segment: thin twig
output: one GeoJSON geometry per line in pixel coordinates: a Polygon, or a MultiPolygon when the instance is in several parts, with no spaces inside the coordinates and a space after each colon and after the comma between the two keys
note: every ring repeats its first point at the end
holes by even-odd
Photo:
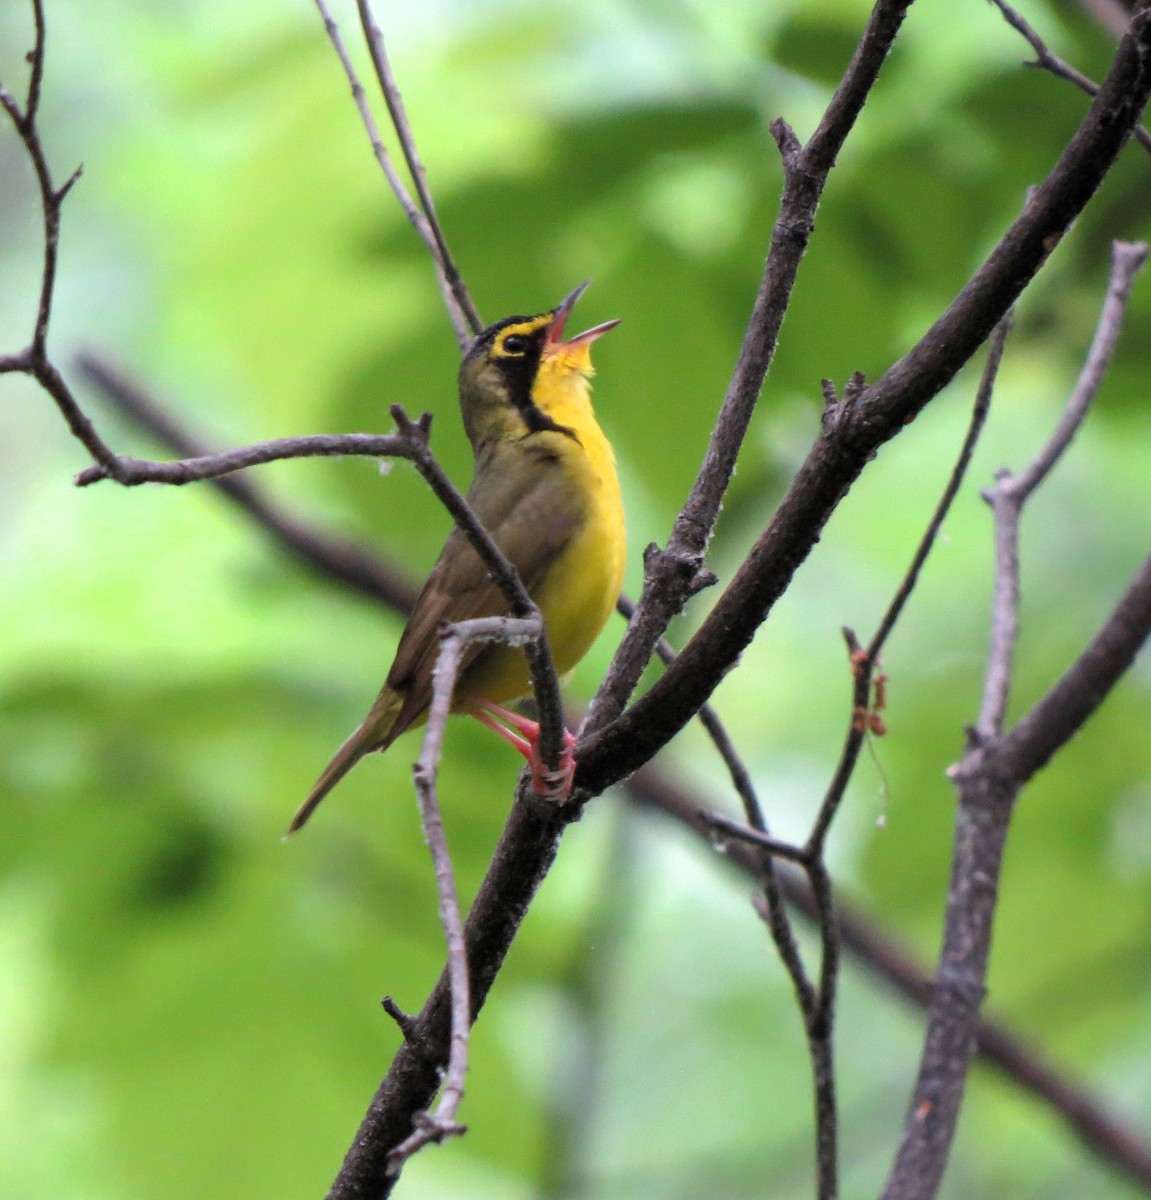
{"type": "Polygon", "coordinates": [[[465,649],[475,642],[500,642],[520,644],[541,637],[543,627],[541,619],[521,620],[500,617],[471,620],[447,626],[441,634],[441,644],[433,676],[433,694],[420,755],[413,772],[423,826],[433,860],[441,920],[447,942],[451,1016],[448,1060],[439,1101],[433,1113],[418,1113],[413,1119],[413,1132],[389,1153],[390,1172],[397,1173],[405,1161],[425,1145],[467,1131],[454,1120],[464,1094],[471,1020],[469,971],[456,885],[436,793],[436,780],[445,730],[465,649]]]}
{"type": "Polygon", "coordinates": [[[1146,243],[1114,243],[1108,289],[1092,344],[1077,382],[1053,434],[1031,462],[1018,476],[1002,470],[982,495],[993,511],[996,562],[990,648],[979,714],[974,728],[978,736],[985,739],[1001,734],[1008,704],[1018,629],[1019,585],[1019,524],[1023,505],[1066,451],[1087,414],[1114,353],[1134,279],[1148,257],[1146,243]]]}
{"type": "Polygon", "coordinates": [[[56,403],[70,430],[98,462],[111,464],[116,458],[79,405],[63,377],[48,358],[47,343],[58,268],[60,224],[63,201],[79,178],[82,168],[77,168],[62,186],[55,184],[38,128],[38,116],[45,58],[46,28],[42,0],[33,0],[35,43],[28,56],[30,71],[27,101],[23,109],[10,91],[0,84],[0,105],[8,115],[33,166],[40,202],[44,246],[41,285],[31,341],[25,351],[0,357],[0,373],[23,373],[35,378],[56,403]]]}
{"type": "MultiPolygon", "coordinates": [[[[710,827],[717,846],[723,846],[723,836],[729,835],[753,844],[763,852],[758,872],[762,883],[762,893],[753,897],[757,911],[766,925],[795,992],[805,1028],[809,1035],[817,1005],[816,987],[807,971],[792,922],[787,911],[774,863],[776,857],[808,866],[804,850],[770,836],[767,822],[750,774],[714,708],[706,703],[699,711],[698,716],[728,770],[734,788],[742,803],[747,824],[743,825],[717,813],[704,812],[700,815],[710,827]]],[[[836,1159],[834,1135],[828,1140],[821,1124],[817,1131],[817,1165],[820,1197],[834,1197],[836,1190],[836,1159]]],[[[656,652],[666,666],[675,660],[676,652],[667,639],[661,637],[656,644],[656,652]]],[[[617,610],[628,620],[634,615],[635,604],[627,596],[620,596],[617,610]]],[[[817,1059],[813,1056],[815,1085],[818,1094],[822,1072],[817,1059]]],[[[817,1093],[817,1114],[825,1114],[826,1108],[817,1093]]]]}
{"type": "MultiPolygon", "coordinates": [[[[1133,1179],[1151,1187],[1151,1150],[1117,1117],[1038,1056],[1003,1024],[985,1017],[979,1022],[979,1054],[1019,1087],[1044,1100],[1088,1147],[1133,1179]]],[[[724,857],[759,883],[761,856],[743,850],[735,843],[753,836],[747,825],[712,816],[703,798],[685,795],[682,785],[650,766],[633,777],[624,788],[625,798],[639,808],[656,809],[696,836],[713,837],[706,822],[716,824],[730,840],[724,857]]],[[[841,897],[836,900],[838,927],[845,946],[857,962],[914,1004],[925,1006],[931,994],[930,979],[888,932],[881,929],[841,897]]],[[[312,564],[319,578],[343,582],[346,576],[339,565],[345,548],[317,531],[306,529],[302,541],[289,532],[296,521],[272,500],[249,503],[242,492],[253,487],[250,477],[238,475],[214,478],[209,485],[227,495],[257,525],[289,551],[312,564]]],[[[196,457],[205,454],[204,445],[136,384],[128,382],[102,359],[85,355],[80,366],[129,419],[178,455],[196,457]]],[[[372,565],[360,590],[367,597],[405,614],[415,593],[388,564],[379,563],[368,550],[353,546],[354,557],[372,565]],[[369,581],[378,577],[388,581],[382,586],[369,581]]],[[[779,875],[783,895],[803,914],[814,919],[816,911],[810,890],[792,872],[779,875]]],[[[419,1038],[419,1021],[385,999],[385,1007],[408,1041],[419,1038]]]]}
{"type": "Polygon", "coordinates": [[[858,760],[858,756],[873,725],[870,704],[874,674],[884,646],[910,598],[965,476],[987,416],[1006,340],[1011,328],[1010,314],[998,325],[992,340],[976,394],[966,435],[945,487],[905,575],[866,649],[861,646],[852,630],[844,629],[852,668],[853,684],[852,712],[838,763],[813,826],[807,847],[813,861],[822,856],[824,844],[858,760]]]}
{"type": "Polygon", "coordinates": [[[444,274],[450,294],[458,308],[465,316],[473,334],[478,334],[484,326],[450,252],[427,183],[426,172],[419,156],[412,131],[384,44],[382,32],[372,13],[369,0],[357,0],[362,26],[380,88],[384,97],[424,214],[436,245],[435,256],[444,274]]]}
{"type": "Polygon", "coordinates": [[[433,694],[420,756],[413,768],[413,778],[419,802],[422,823],[433,862],[441,922],[444,929],[451,991],[451,1027],[448,1061],[441,1095],[434,1113],[417,1113],[413,1119],[413,1133],[390,1152],[390,1169],[397,1173],[408,1158],[427,1144],[463,1134],[467,1128],[454,1120],[464,1094],[471,1020],[469,977],[458,896],[445,832],[436,794],[436,782],[443,738],[466,640],[459,626],[445,629],[433,675],[433,694]]]}
{"type": "Polygon", "coordinates": [[[324,0],[315,0],[327,33],[350,85],[352,94],[376,159],[394,196],[408,219],[430,252],[458,345],[462,351],[470,344],[473,335],[483,329],[474,308],[463,308],[451,282],[451,275],[459,276],[450,257],[445,258],[446,246],[434,214],[425,214],[413,199],[394,165],[381,136],[364,89],[345,46],[337,24],[324,0]]]}
{"type": "MultiPolygon", "coordinates": [[[[844,630],[852,668],[852,707],[840,758],[805,845],[798,848],[752,829],[741,831],[724,817],[706,816],[713,829],[752,843],[772,857],[779,857],[800,865],[808,877],[820,939],[820,969],[817,983],[812,984],[797,953],[795,968],[784,955],[804,1016],[812,1064],[816,1111],[816,1148],[819,1200],[832,1200],[837,1194],[838,1164],[833,1033],[841,951],[832,882],[824,860],[827,836],[855,767],[865,738],[877,718],[870,705],[873,674],[884,644],[907,603],[963,479],[988,412],[993,387],[1009,325],[1005,319],[997,331],[977,393],[967,434],[944,490],[909,567],[866,651],[851,630],[844,630]]],[[[769,902],[759,910],[775,936],[778,927],[790,929],[769,856],[763,864],[763,875],[774,886],[778,913],[769,902]]],[[[842,403],[830,398],[824,421],[832,428],[855,401],[854,390],[848,390],[842,403]]]]}
{"type": "Polygon", "coordinates": [[[867,647],[867,658],[873,664],[877,662],[886,643],[917,583],[965,477],[987,418],[1006,342],[1013,324],[1013,314],[1010,310],[999,323],[989,343],[987,356],[978,386],[966,435],[946,486],[922,538],[904,579],[867,647]]]}
{"type": "Polygon", "coordinates": [[[136,486],[146,483],[159,483],[176,486],[213,479],[260,465],[297,458],[362,456],[380,459],[398,457],[414,461],[419,454],[430,425],[430,414],[424,414],[419,424],[411,422],[412,433],[385,435],[361,434],[315,434],[275,439],[204,456],[181,460],[155,461],[116,455],[114,464],[89,466],[75,477],[75,485],[82,488],[111,478],[122,486],[136,486]]]}
{"type": "MultiPolygon", "coordinates": [[[[1009,25],[1024,37],[1036,54],[1036,61],[1024,65],[1048,71],[1057,77],[1071,83],[1092,98],[1099,92],[1099,86],[1088,77],[1051,51],[1036,30],[1004,0],[991,0],[1009,25]]],[[[1151,153],[1151,134],[1143,126],[1136,126],[1132,134],[1147,151],[1151,153]]]]}
{"type": "Polygon", "coordinates": [[[383,142],[364,89],[345,46],[337,24],[324,0],[315,0],[329,38],[348,80],[353,98],[370,141],[377,163],[385,175],[386,180],[402,210],[423,240],[434,250],[434,239],[426,220],[394,166],[389,152],[383,142]]]}
{"type": "Polygon", "coordinates": [[[728,838],[762,849],[770,857],[782,859],[800,866],[806,866],[808,856],[805,848],[782,840],[748,825],[711,810],[701,810],[700,819],[711,832],[713,842],[726,853],[728,838]]]}
{"type": "Polygon", "coordinates": [[[1056,434],[1036,459],[1018,504],[993,504],[996,524],[996,594],[992,615],[992,647],[978,724],[959,763],[949,772],[959,793],[953,859],[942,946],[918,1074],[898,1150],[882,1200],[930,1200],[936,1194],[946,1166],[963,1097],[987,973],[998,884],[1013,808],[1023,786],[1081,727],[1118,682],[1151,632],[1151,556],[1147,559],[1111,613],[1066,673],[1007,735],[1001,734],[1015,634],[1018,557],[1014,538],[1000,537],[1000,525],[1018,526],[1019,508],[1066,450],[1099,382],[1100,364],[1108,361],[1121,323],[1131,278],[1145,258],[1145,249],[1116,248],[1107,297],[1089,358],[1097,362],[1084,370],[1070,406],[1078,414],[1077,421],[1062,420],[1056,434]]]}
{"type": "Polygon", "coordinates": [[[838,1200],[838,1114],[836,1094],[834,1022],[841,950],[833,886],[822,856],[807,864],[806,870],[815,904],[821,954],[819,976],[807,1022],[809,1052],[812,1060],[814,1091],[816,1106],[816,1146],[819,1200],[838,1200]]]}
{"type": "Polygon", "coordinates": [[[878,0],[851,62],[814,135],[803,148],[785,122],[777,120],[771,127],[783,161],[784,187],[764,272],[736,363],[696,481],[674,525],[666,549],[645,555],[645,577],[637,610],[590,707],[587,729],[594,734],[619,717],[667,626],[692,595],[715,579],[704,569],[704,556],[761,390],[774,355],[782,322],[814,224],[816,211],[830,168],[855,122],[894,41],[911,0],[878,0]]]}
{"type": "MultiPolygon", "coordinates": [[[[1121,1171],[1138,1185],[1151,1189],[1151,1150],[1134,1124],[1108,1109],[1101,1101],[1053,1067],[1036,1048],[1029,1046],[1001,1020],[981,1015],[975,1031],[980,1060],[996,1069],[1016,1086],[1044,1098],[1068,1129],[1104,1163],[1121,1171]]],[[[882,928],[841,894],[836,899],[838,931],[845,951],[911,1004],[926,1007],[934,993],[931,980],[909,949],[890,931],[882,928]]],[[[704,797],[687,791],[680,780],[651,764],[630,777],[625,793],[632,803],[711,839],[710,817],[704,797]]],[[[787,903],[813,921],[817,916],[816,903],[809,885],[797,870],[785,869],[778,874],[787,903]]],[[[731,829],[731,839],[722,858],[752,880],[758,881],[762,854],[739,844],[748,831],[739,827],[731,829]]]]}
{"type": "Polygon", "coordinates": [[[25,119],[30,124],[34,124],[37,119],[42,87],[45,56],[46,30],[43,0],[32,0],[35,34],[35,49],[30,59],[31,67],[25,110],[25,119]]]}
{"type": "MultiPolygon", "coordinates": [[[[322,532],[283,506],[272,501],[249,473],[213,478],[212,485],[239,506],[260,529],[269,534],[299,562],[323,578],[344,583],[362,595],[400,611],[410,611],[417,591],[403,573],[385,566],[372,552],[340,535],[322,532]]],[[[77,368],[121,414],[170,451],[185,459],[210,457],[214,451],[126,373],[104,357],[88,351],[77,357],[77,368]]]]}
{"type": "MultiPolygon", "coordinates": [[[[1122,150],[1151,93],[1151,14],[1142,0],[1128,33],[1118,47],[1110,71],[1087,115],[1042,184],[1034,190],[1025,208],[943,314],[906,355],[873,384],[867,386],[845,414],[818,438],[765,530],[668,671],[611,724],[580,740],[575,787],[588,796],[597,794],[647,761],[687,723],[748,645],[797,570],[818,541],[825,523],[880,447],[907,427],[982,345],[1086,205],[1122,150]]],[[[607,713],[631,688],[632,652],[648,633],[635,634],[645,610],[643,595],[625,643],[631,646],[625,662],[617,655],[607,713]]],[[[676,591],[672,580],[675,612],[684,591],[676,591]]]]}

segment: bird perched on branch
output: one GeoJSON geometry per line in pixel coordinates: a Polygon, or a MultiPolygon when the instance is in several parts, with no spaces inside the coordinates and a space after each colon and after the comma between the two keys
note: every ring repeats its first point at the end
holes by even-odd
{"type": "MultiPolygon", "coordinates": [[[[596,421],[590,400],[591,344],[619,322],[612,320],[564,341],[565,324],[586,283],[550,311],[534,316],[511,316],[482,331],[465,355],[459,373],[460,406],[476,463],[467,502],[520,577],[543,616],[556,669],[562,676],[583,657],[611,614],[621,587],[625,552],[624,519],[612,448],[596,421]]],[[[443,624],[509,614],[506,600],[466,536],[454,528],[416,602],[385,683],[366,719],[334,756],[293,820],[289,832],[300,828],[331,789],[367,752],[386,750],[399,735],[426,718],[443,624]]],[[[454,708],[471,714],[506,739],[529,760],[538,793],[558,790],[537,752],[538,724],[502,706],[530,693],[530,676],[522,648],[488,643],[468,647],[459,677],[454,708]]],[[[567,733],[558,791],[570,789],[573,738],[567,733]]]]}

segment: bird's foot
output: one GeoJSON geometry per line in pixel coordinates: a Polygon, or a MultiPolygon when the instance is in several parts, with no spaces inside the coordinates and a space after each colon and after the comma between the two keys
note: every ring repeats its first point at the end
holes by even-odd
{"type": "Polygon", "coordinates": [[[573,750],[576,743],[576,737],[565,729],[563,744],[558,764],[553,768],[547,765],[539,752],[538,744],[540,733],[539,723],[492,702],[484,700],[474,702],[470,712],[475,718],[510,744],[526,759],[531,770],[533,791],[540,797],[560,801],[570,794],[576,765],[573,750]]]}
{"type": "Polygon", "coordinates": [[[557,767],[553,769],[549,768],[539,754],[536,745],[532,744],[532,754],[527,758],[532,774],[533,792],[542,798],[554,800],[564,800],[571,793],[576,764],[573,751],[576,744],[576,737],[566,728],[563,732],[563,743],[557,767]]]}

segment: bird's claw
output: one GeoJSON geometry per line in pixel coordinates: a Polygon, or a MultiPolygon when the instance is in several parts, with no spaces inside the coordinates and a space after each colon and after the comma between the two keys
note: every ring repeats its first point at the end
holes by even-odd
{"type": "Polygon", "coordinates": [[[539,754],[537,743],[533,742],[528,760],[532,775],[532,785],[534,794],[544,799],[553,800],[564,800],[571,792],[576,764],[573,751],[576,741],[575,736],[565,729],[563,745],[557,766],[550,769],[539,754]]]}

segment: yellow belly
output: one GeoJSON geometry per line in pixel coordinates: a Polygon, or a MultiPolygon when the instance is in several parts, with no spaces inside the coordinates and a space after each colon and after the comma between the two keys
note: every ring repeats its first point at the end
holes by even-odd
{"type": "MultiPolygon", "coordinates": [[[[556,419],[579,430],[580,444],[567,443],[565,469],[572,473],[586,502],[586,517],[557,559],[531,593],[544,618],[556,671],[564,676],[583,658],[613,612],[623,582],[626,540],[622,501],[611,446],[591,415],[585,384],[581,377],[583,409],[578,425],[569,413],[558,409],[556,419]]],[[[502,705],[531,693],[530,675],[522,648],[496,647],[484,652],[465,673],[460,691],[480,695],[502,705]]]]}

